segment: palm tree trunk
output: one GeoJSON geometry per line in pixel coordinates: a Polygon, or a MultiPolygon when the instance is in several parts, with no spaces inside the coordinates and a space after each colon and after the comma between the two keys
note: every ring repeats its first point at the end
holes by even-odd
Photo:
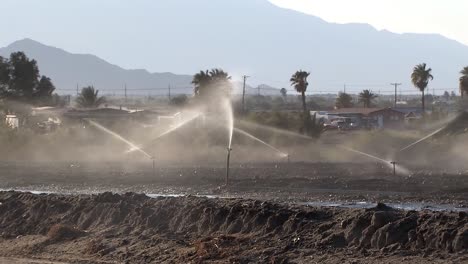
{"type": "Polygon", "coordinates": [[[302,93],[302,97],[303,111],[305,115],[307,115],[307,111],[306,102],[305,92],[303,90],[302,93]]]}
{"type": "Polygon", "coordinates": [[[422,90],[422,106],[423,116],[425,113],[425,95],[424,97],[425,93],[424,95],[424,90],[422,90]]]}

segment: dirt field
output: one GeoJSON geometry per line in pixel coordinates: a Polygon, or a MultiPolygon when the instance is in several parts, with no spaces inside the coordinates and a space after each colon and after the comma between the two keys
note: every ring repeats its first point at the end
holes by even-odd
{"type": "Polygon", "coordinates": [[[468,175],[463,173],[455,174],[417,169],[410,175],[393,175],[392,170],[377,163],[278,163],[232,164],[230,174],[230,187],[226,189],[221,187],[225,182],[225,168],[220,164],[200,166],[185,165],[157,167],[153,173],[150,163],[62,163],[0,162],[0,189],[7,190],[11,189],[59,193],[80,194],[98,193],[108,191],[119,193],[131,192],[151,194],[178,195],[218,195],[224,197],[244,197],[267,200],[298,202],[336,201],[349,202],[381,202],[390,203],[413,202],[448,204],[463,207],[468,206],[468,175]]]}
{"type": "Polygon", "coordinates": [[[320,208],[279,204],[245,199],[215,199],[191,197],[172,197],[150,198],[144,195],[129,193],[121,195],[106,193],[95,195],[36,195],[28,193],[2,192],[0,196],[0,226],[2,231],[0,243],[0,254],[5,257],[19,256],[56,261],[78,263],[189,263],[379,263],[393,263],[397,261],[409,263],[461,263],[468,260],[466,253],[468,246],[468,218],[465,212],[398,211],[381,204],[369,209],[320,208]]]}
{"type": "Polygon", "coordinates": [[[450,174],[413,169],[416,173],[394,176],[389,168],[375,163],[292,163],[232,164],[230,188],[223,188],[225,169],[220,165],[207,165],[203,167],[188,165],[157,167],[154,172],[149,163],[47,163],[1,162],[0,167],[0,189],[8,189],[50,192],[55,194],[35,194],[19,192],[0,192],[0,263],[396,263],[468,263],[468,183],[466,174],[450,174]],[[377,206],[378,201],[393,205],[410,204],[417,210],[397,210],[381,204],[377,206]],[[319,207],[314,205],[342,205],[319,207]],[[119,194],[102,193],[109,191],[119,194]],[[190,195],[181,197],[167,196],[190,195]]]}

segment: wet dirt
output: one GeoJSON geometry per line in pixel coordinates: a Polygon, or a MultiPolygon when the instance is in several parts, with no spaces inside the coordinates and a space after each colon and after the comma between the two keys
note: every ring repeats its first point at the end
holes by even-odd
{"type": "Polygon", "coordinates": [[[292,163],[232,164],[230,188],[223,187],[225,168],[219,165],[194,166],[189,164],[151,168],[151,163],[43,163],[0,162],[0,189],[33,190],[51,194],[36,194],[17,192],[0,192],[0,257],[47,260],[54,262],[77,263],[396,263],[467,263],[468,231],[467,213],[460,209],[468,208],[468,181],[466,172],[450,173],[413,168],[414,174],[394,176],[388,168],[375,163],[292,163]],[[400,210],[383,205],[375,206],[379,201],[393,205],[418,204],[418,208],[408,207],[400,210]],[[439,206],[441,210],[436,210],[426,205],[439,206]],[[153,194],[152,198],[141,193],[153,194]]]}
{"type": "Polygon", "coordinates": [[[417,260],[423,263],[440,260],[461,262],[467,261],[468,239],[468,215],[464,212],[407,211],[394,209],[383,204],[366,209],[333,208],[278,204],[273,202],[244,199],[213,199],[198,197],[165,197],[153,198],[133,193],[120,194],[105,193],[94,195],[42,195],[10,191],[0,193],[0,254],[5,257],[23,256],[76,263],[100,263],[108,261],[124,263],[310,263],[320,257],[323,263],[344,263],[338,256],[359,259],[359,263],[374,263],[378,260],[417,260]],[[49,235],[57,224],[63,226],[63,236],[49,235]]]}
{"type": "Polygon", "coordinates": [[[0,162],[0,190],[20,190],[74,194],[88,194],[109,191],[118,193],[131,192],[167,195],[215,195],[223,197],[245,197],[264,200],[274,200],[278,202],[327,202],[352,203],[362,202],[375,203],[380,201],[393,204],[406,203],[414,203],[431,205],[438,204],[462,208],[468,206],[468,172],[449,173],[439,171],[414,168],[411,175],[394,175],[387,167],[374,163],[284,163],[233,164],[230,173],[230,188],[224,188],[225,167],[218,164],[200,166],[181,164],[177,166],[158,167],[153,171],[150,163],[62,163],[0,162]]]}

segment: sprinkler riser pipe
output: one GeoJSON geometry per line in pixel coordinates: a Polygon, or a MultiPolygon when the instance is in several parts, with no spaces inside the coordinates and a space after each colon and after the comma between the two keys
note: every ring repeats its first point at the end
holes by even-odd
{"type": "Polygon", "coordinates": [[[393,166],[393,176],[396,176],[396,163],[398,162],[393,161],[391,162],[390,162],[393,166]]]}
{"type": "Polygon", "coordinates": [[[227,159],[226,174],[225,183],[227,187],[229,184],[229,179],[230,163],[230,154],[232,150],[231,148],[228,148],[227,153],[227,159]]]}

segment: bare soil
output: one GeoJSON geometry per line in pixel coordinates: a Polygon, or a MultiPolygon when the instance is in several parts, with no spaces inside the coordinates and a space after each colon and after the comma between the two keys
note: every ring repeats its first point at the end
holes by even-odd
{"type": "Polygon", "coordinates": [[[378,164],[348,163],[296,163],[232,164],[230,188],[223,188],[225,169],[220,165],[186,165],[156,167],[154,173],[149,163],[39,163],[1,162],[0,167],[0,189],[30,190],[54,192],[50,194],[36,194],[13,191],[0,192],[0,263],[396,263],[468,263],[468,219],[466,210],[455,211],[450,209],[465,209],[468,205],[468,182],[466,173],[450,174],[413,168],[413,175],[393,175],[390,169],[378,164]],[[439,212],[429,210],[413,211],[398,210],[377,202],[391,203],[408,202],[430,203],[447,205],[448,210],[439,212]],[[330,207],[315,207],[306,204],[318,201],[365,202],[375,203],[374,207],[365,209],[330,207]],[[183,194],[189,196],[152,198],[140,193],[153,194],[183,194]],[[216,195],[214,199],[192,195],[216,195]]]}
{"type": "Polygon", "coordinates": [[[423,263],[461,263],[468,260],[468,215],[464,212],[399,211],[381,204],[369,209],[320,208],[279,204],[270,202],[244,199],[214,199],[195,197],[167,197],[153,198],[133,193],[120,194],[105,193],[97,195],[40,195],[10,191],[0,193],[0,255],[7,257],[18,256],[74,263],[103,263],[115,261],[119,263],[315,263],[393,263],[397,261],[423,263]],[[69,227],[73,235],[50,236],[51,230],[58,224],[69,227]]]}

